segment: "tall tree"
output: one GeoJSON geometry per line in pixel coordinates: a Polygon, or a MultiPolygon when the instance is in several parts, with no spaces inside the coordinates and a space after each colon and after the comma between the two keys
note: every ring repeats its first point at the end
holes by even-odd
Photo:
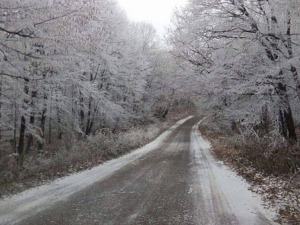
{"type": "MultiPolygon", "coordinates": [[[[248,101],[244,96],[248,96],[249,110],[253,109],[252,105],[258,102],[263,106],[267,102],[274,108],[278,108],[273,112],[279,117],[281,132],[286,138],[292,141],[296,140],[293,114],[290,105],[290,92],[294,91],[288,87],[294,86],[297,94],[298,80],[297,69],[294,63],[298,60],[290,49],[297,53],[297,31],[292,31],[291,27],[295,28],[296,11],[300,6],[296,1],[291,0],[286,2],[265,0],[261,1],[233,0],[215,0],[211,1],[201,0],[191,0],[186,8],[176,13],[174,27],[170,30],[169,41],[173,46],[173,51],[175,55],[191,63],[199,73],[212,88],[210,89],[217,94],[222,89],[222,96],[232,96],[235,100],[248,101]]],[[[244,116],[250,112],[245,110],[244,116]]]]}

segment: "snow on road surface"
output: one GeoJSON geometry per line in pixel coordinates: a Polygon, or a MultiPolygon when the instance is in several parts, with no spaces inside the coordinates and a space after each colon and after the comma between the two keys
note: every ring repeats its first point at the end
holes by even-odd
{"type": "Polygon", "coordinates": [[[192,129],[190,151],[191,149],[192,159],[197,166],[195,173],[194,188],[198,189],[205,198],[204,201],[196,200],[198,204],[198,211],[203,211],[203,205],[207,215],[209,223],[206,225],[229,224],[255,225],[266,224],[276,224],[275,222],[271,222],[275,215],[275,213],[263,207],[263,203],[260,197],[249,190],[249,184],[240,177],[221,162],[217,162],[210,152],[211,144],[206,140],[202,138],[200,133],[198,130],[198,123],[192,129]]]}
{"type": "Polygon", "coordinates": [[[107,162],[90,170],[85,171],[65,177],[66,178],[59,179],[49,184],[34,188],[11,197],[0,201],[0,224],[3,225],[14,224],[20,221],[52,206],[57,202],[65,199],[77,192],[87,187],[96,182],[104,179],[112,174],[116,171],[131,163],[155,149],[162,144],[172,132],[172,131],[185,122],[194,116],[190,116],[177,122],[177,123],[161,135],[155,140],[147,145],[139,149],[121,157],[107,162]]]}
{"type": "Polygon", "coordinates": [[[112,160],[92,169],[57,180],[49,184],[22,193],[0,201],[0,225],[8,225],[17,223],[26,224],[81,224],[139,224],[143,225],[147,224],[198,225],[268,225],[277,224],[271,221],[275,214],[263,208],[261,198],[248,190],[249,185],[227,167],[215,160],[210,151],[210,143],[203,139],[198,131],[198,117],[189,117],[180,121],[150,144],[118,159],[112,160]]]}

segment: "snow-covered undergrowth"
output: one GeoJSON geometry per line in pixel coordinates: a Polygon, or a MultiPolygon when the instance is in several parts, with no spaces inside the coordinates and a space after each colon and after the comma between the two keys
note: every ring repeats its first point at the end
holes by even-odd
{"type": "Polygon", "coordinates": [[[26,157],[24,163],[23,168],[19,170],[17,175],[13,174],[8,168],[4,168],[4,170],[0,171],[0,176],[4,173],[8,175],[4,180],[4,176],[0,177],[0,198],[8,194],[14,194],[29,188],[43,184],[56,178],[62,177],[75,172],[81,171],[85,169],[91,168],[106,161],[127,153],[148,143],[153,140],[177,121],[190,113],[181,111],[181,113],[174,114],[168,119],[162,122],[158,120],[148,126],[135,127],[126,131],[114,134],[108,130],[104,130],[100,131],[93,136],[87,138],[87,139],[75,142],[72,146],[67,146],[61,147],[55,151],[45,151],[37,156],[35,155],[26,157]]]}
{"type": "Polygon", "coordinates": [[[270,176],[266,176],[248,167],[248,171],[244,171],[244,174],[255,174],[252,180],[252,187],[250,188],[253,192],[261,194],[263,198],[268,204],[266,204],[267,207],[271,205],[271,206],[276,207],[279,215],[278,220],[281,224],[289,224],[296,225],[300,224],[300,188],[297,188],[291,185],[290,181],[286,179],[280,177],[270,176]]]}
{"type": "Polygon", "coordinates": [[[214,154],[221,160],[236,171],[248,181],[251,185],[250,189],[254,192],[262,195],[266,206],[267,207],[277,208],[278,222],[281,224],[296,225],[300,224],[300,181],[299,172],[297,173],[297,155],[292,155],[295,150],[296,146],[288,146],[281,137],[273,138],[270,135],[260,139],[246,139],[240,135],[235,134],[227,135],[217,124],[210,121],[205,121],[205,123],[200,124],[199,128],[202,134],[211,141],[213,148],[214,154]]]}

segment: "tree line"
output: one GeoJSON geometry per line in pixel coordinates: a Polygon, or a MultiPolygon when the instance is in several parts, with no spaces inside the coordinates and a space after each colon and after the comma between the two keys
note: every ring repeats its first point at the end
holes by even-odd
{"type": "Polygon", "coordinates": [[[272,126],[276,125],[280,134],[292,143],[297,142],[296,125],[299,120],[300,80],[299,81],[300,29],[299,19],[300,3],[296,0],[281,1],[277,0],[189,0],[187,5],[175,13],[173,25],[170,29],[168,39],[173,55],[186,62],[193,67],[193,77],[199,77],[203,81],[197,93],[209,97],[209,105],[221,113],[223,118],[229,121],[232,127],[242,126],[244,130],[253,133],[257,127],[266,132],[272,131],[272,126]]]}
{"type": "Polygon", "coordinates": [[[172,101],[184,96],[177,87],[182,84],[173,79],[181,70],[176,64],[172,56],[161,46],[154,28],[150,24],[130,22],[115,0],[55,0],[51,1],[41,0],[2,0],[0,5],[0,142],[10,142],[13,150],[22,157],[34,147],[42,151],[45,144],[58,140],[84,138],[103,128],[108,128],[113,132],[135,125],[144,123],[154,117],[162,118],[166,116],[172,101]]]}

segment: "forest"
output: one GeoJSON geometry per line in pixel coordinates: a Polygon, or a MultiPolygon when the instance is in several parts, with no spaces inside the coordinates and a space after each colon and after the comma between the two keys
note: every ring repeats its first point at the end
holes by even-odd
{"type": "Polygon", "coordinates": [[[115,1],[108,0],[94,1],[37,1],[33,0],[25,1],[17,1],[3,0],[0,6],[0,33],[1,37],[0,48],[1,59],[0,82],[0,134],[1,142],[7,142],[13,150],[21,158],[32,149],[37,148],[40,152],[46,144],[65,139],[71,140],[86,137],[101,129],[110,129],[113,133],[131,126],[150,122],[152,117],[165,118],[171,104],[176,99],[180,100],[183,95],[178,87],[183,84],[173,78],[178,75],[181,69],[177,67],[172,57],[165,49],[161,47],[155,30],[150,24],[130,22],[115,1]]]}
{"type": "Polygon", "coordinates": [[[299,146],[300,102],[300,25],[299,21],[300,11],[300,2],[296,0],[189,0],[187,5],[175,13],[172,27],[170,27],[167,40],[171,47],[171,53],[183,62],[188,62],[190,71],[188,76],[201,77],[195,94],[202,100],[201,108],[207,112],[209,117],[199,128],[202,133],[212,141],[214,150],[218,158],[232,166],[249,181],[260,188],[264,186],[264,190],[260,192],[267,193],[267,198],[273,202],[285,202],[285,207],[281,208],[280,212],[283,224],[300,224],[299,211],[300,207],[299,192],[295,191],[299,186],[300,176],[300,150],[299,146]],[[289,196],[285,199],[280,195],[289,196]]]}
{"type": "Polygon", "coordinates": [[[117,156],[144,144],[158,135],[168,125],[160,123],[166,120],[171,107],[181,107],[181,117],[185,116],[186,107],[193,105],[183,87],[188,81],[179,75],[184,73],[183,68],[179,67],[175,59],[162,44],[152,24],[131,22],[115,0],[110,0],[52,0],[25,0],[1,0],[0,7],[0,152],[0,183],[11,186],[11,182],[21,180],[42,173],[58,175],[67,171],[79,170],[117,156]],[[144,130],[154,123],[152,130],[144,130]]]}
{"type": "MultiPolygon", "coordinates": [[[[174,12],[172,23],[168,30],[165,40],[161,40],[152,24],[131,22],[115,0],[1,0],[0,9],[0,164],[3,180],[16,176],[13,171],[21,171],[43,154],[48,154],[46,158],[51,160],[54,153],[48,153],[49,147],[56,148],[55,152],[78,145],[78,141],[91,144],[93,137],[111,137],[136,127],[160,123],[168,118],[172,109],[183,116],[194,110],[195,106],[205,112],[210,118],[209,129],[229,134],[238,140],[242,146],[260,143],[253,161],[261,154],[272,161],[265,170],[274,171],[276,166],[293,173],[299,173],[299,164],[300,82],[299,78],[300,64],[300,3],[296,0],[189,0],[186,5],[174,12]],[[281,165],[277,158],[279,153],[285,160],[281,165]]],[[[39,161],[38,167],[43,167],[43,162],[39,161]]]]}
{"type": "Polygon", "coordinates": [[[299,21],[299,2],[291,0],[287,1],[250,0],[200,1],[190,1],[187,7],[176,13],[174,27],[170,30],[169,41],[173,47],[173,51],[176,56],[194,65],[195,75],[203,77],[203,90],[215,100],[210,103],[223,109],[233,128],[237,128],[237,122],[251,132],[252,128],[260,122],[265,133],[270,131],[270,125],[276,123],[280,133],[290,142],[297,142],[295,125],[299,120],[300,81],[299,76],[299,35],[300,30],[299,21]]]}
{"type": "Polygon", "coordinates": [[[206,119],[200,126],[200,130],[207,138],[215,140],[213,148],[220,159],[230,161],[243,168],[250,166],[266,174],[285,175],[292,181],[300,174],[300,150],[299,146],[300,130],[300,1],[293,0],[188,0],[186,5],[176,10],[164,41],[151,24],[130,21],[116,0],[1,0],[0,7],[0,190],[9,190],[13,182],[42,174],[46,176],[62,177],[63,171],[73,172],[87,168],[123,154],[152,140],[176,120],[195,113],[202,114],[206,119]]]}

